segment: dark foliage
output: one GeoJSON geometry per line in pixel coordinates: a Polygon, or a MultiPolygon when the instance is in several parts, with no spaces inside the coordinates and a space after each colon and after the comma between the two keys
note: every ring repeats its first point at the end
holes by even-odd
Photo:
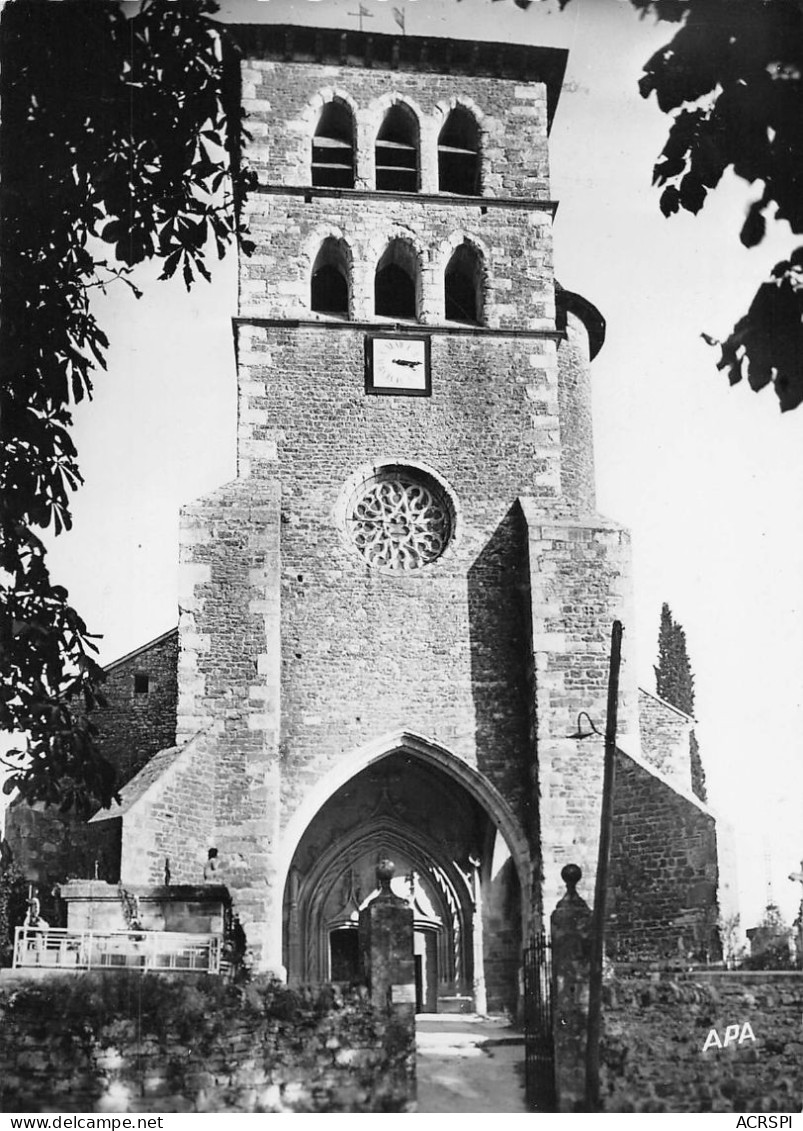
{"type": "MultiPolygon", "coordinates": [[[[674,37],[645,64],[640,89],[644,98],[654,94],[660,109],[673,117],[668,138],[653,172],[654,183],[662,188],[660,207],[666,217],[683,210],[697,214],[728,168],[759,191],[749,209],[738,237],[747,248],[759,244],[765,235],[767,220],[787,220],[794,235],[803,235],[803,6],[796,0],[629,0],[641,15],[681,24],[674,37]]],[[[772,384],[784,412],[803,402],[803,246],[772,270],[771,278],[761,285],[750,307],[723,342],[704,334],[705,341],[722,349],[718,367],[726,371],[732,385],[745,378],[755,392],[772,384]]],[[[563,9],[571,0],[559,0],[563,9]]]]}
{"type": "Polygon", "coordinates": [[[114,770],[98,749],[91,711],[103,701],[93,638],[62,587],[51,581],[40,531],[60,532],[70,527],[70,494],[82,481],[71,433],[71,406],[92,394],[93,371],[104,367],[108,342],[89,305],[91,289],[122,280],[141,261],[158,258],[166,279],[179,271],[188,288],[199,277],[210,278],[204,259],[211,245],[220,257],[238,233],[238,198],[246,183],[238,162],[242,130],[236,62],[232,49],[209,17],[216,7],[210,0],[150,0],[131,21],[109,0],[9,0],[0,23],[0,160],[1,258],[0,327],[2,452],[0,467],[0,729],[27,734],[27,749],[11,751],[6,793],[17,787],[26,799],[84,812],[110,803],[115,795],[114,770]]]}
{"type": "Polygon", "coordinates": [[[27,899],[28,885],[20,869],[13,861],[9,861],[0,868],[0,967],[10,966],[12,960],[15,928],[23,923],[27,908],[27,899]]]}
{"type": "MultiPolygon", "coordinates": [[[[691,717],[694,712],[694,677],[691,669],[684,630],[673,618],[668,604],[664,603],[662,607],[658,643],[659,661],[655,669],[657,695],[691,717]]],[[[707,798],[704,769],[696,736],[693,730],[690,734],[690,756],[692,789],[695,795],[705,802],[707,798]]]]}
{"type": "Polygon", "coordinates": [[[790,955],[789,944],[785,941],[781,941],[776,944],[769,946],[758,954],[746,956],[740,965],[740,969],[751,970],[790,970],[798,968],[790,955]]]}
{"type": "Polygon", "coordinates": [[[766,907],[756,932],[751,941],[751,954],[744,959],[741,965],[743,969],[756,970],[784,970],[796,968],[790,950],[792,931],[785,922],[778,906],[770,902],[766,907]]]}
{"type": "Polygon", "coordinates": [[[664,603],[662,607],[658,643],[658,664],[655,668],[657,694],[663,699],[688,715],[694,715],[694,680],[689,661],[685,633],[682,627],[674,621],[668,604],[664,603]]]}

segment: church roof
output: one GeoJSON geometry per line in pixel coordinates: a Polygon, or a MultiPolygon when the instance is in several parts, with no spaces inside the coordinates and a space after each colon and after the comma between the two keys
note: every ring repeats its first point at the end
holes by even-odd
{"type": "Polygon", "coordinates": [[[177,636],[178,632],[178,628],[174,627],[156,637],[150,640],[128,653],[104,665],[104,670],[108,672],[125,663],[139,656],[172,637],[177,636]]]}
{"type": "Polygon", "coordinates": [[[668,711],[677,714],[683,719],[693,724],[696,720],[695,717],[682,710],[656,694],[639,686],[638,691],[640,696],[647,697],[668,711]]]}
{"type": "Polygon", "coordinates": [[[566,312],[571,312],[583,323],[588,333],[589,345],[589,357],[592,361],[599,352],[604,344],[606,332],[606,320],[596,306],[580,294],[567,290],[555,281],[555,293],[558,316],[558,324],[565,327],[566,312]]]}
{"type": "Polygon", "coordinates": [[[135,776],[119,790],[120,804],[107,809],[101,809],[90,819],[90,823],[111,819],[125,815],[177,760],[187,748],[187,744],[160,750],[149,760],[135,776]]]}

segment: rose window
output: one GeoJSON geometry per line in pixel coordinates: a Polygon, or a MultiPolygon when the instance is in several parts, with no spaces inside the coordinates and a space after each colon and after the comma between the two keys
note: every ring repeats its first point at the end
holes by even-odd
{"type": "Polygon", "coordinates": [[[452,532],[452,510],[444,490],[429,476],[397,468],[388,468],[360,485],[353,494],[347,510],[347,524],[353,543],[370,565],[395,570],[416,570],[433,562],[444,552],[452,532]]]}

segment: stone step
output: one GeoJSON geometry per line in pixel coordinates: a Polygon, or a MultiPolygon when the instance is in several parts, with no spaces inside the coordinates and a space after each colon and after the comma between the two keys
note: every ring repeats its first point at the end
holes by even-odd
{"type": "Polygon", "coordinates": [[[416,1042],[419,1054],[426,1056],[477,1056],[494,1048],[524,1046],[524,1034],[512,1025],[506,1016],[419,1014],[416,1019],[416,1042]]]}

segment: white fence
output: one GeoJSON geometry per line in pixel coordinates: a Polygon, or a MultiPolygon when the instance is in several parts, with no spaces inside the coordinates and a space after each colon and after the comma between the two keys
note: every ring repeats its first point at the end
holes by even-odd
{"type": "Polygon", "coordinates": [[[13,963],[14,968],[48,967],[61,970],[79,970],[121,968],[161,971],[220,973],[222,938],[218,935],[152,931],[100,931],[53,928],[43,930],[26,927],[16,927],[13,963]]]}

